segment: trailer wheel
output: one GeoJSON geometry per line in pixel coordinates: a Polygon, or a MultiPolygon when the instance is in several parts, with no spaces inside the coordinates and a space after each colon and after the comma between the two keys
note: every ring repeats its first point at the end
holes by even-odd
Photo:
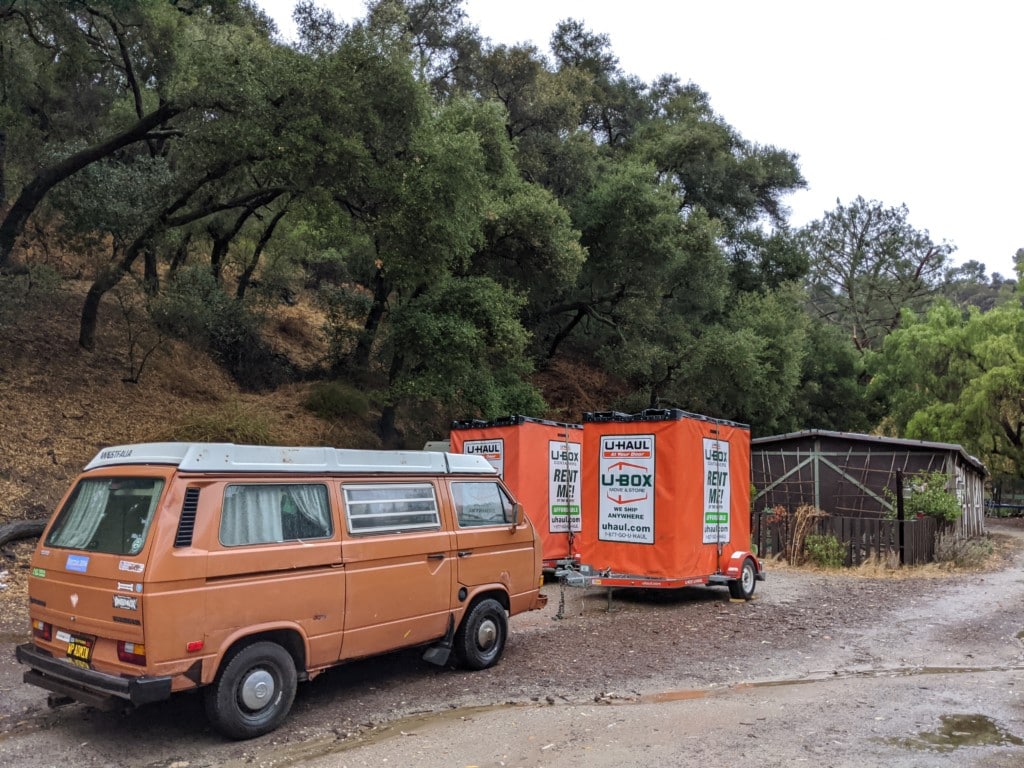
{"type": "Polygon", "coordinates": [[[741,570],[740,578],[730,581],[728,585],[731,597],[735,599],[750,600],[754,594],[756,582],[756,569],[752,559],[748,558],[744,560],[741,570]]]}
{"type": "Polygon", "coordinates": [[[460,625],[454,640],[454,649],[461,664],[469,669],[482,670],[495,664],[502,655],[507,635],[507,618],[503,606],[494,599],[485,599],[472,606],[460,625]]]}
{"type": "Polygon", "coordinates": [[[296,692],[297,676],[294,661],[285,649],[273,642],[256,642],[241,649],[223,666],[214,682],[205,692],[205,706],[208,717],[216,729],[228,738],[247,739],[267,733],[277,728],[289,713],[296,692]]]}

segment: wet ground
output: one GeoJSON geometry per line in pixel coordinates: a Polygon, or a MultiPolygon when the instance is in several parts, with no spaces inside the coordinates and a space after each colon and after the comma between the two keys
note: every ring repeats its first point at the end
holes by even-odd
{"type": "Polygon", "coordinates": [[[189,696],[122,714],[100,712],[78,705],[48,711],[45,692],[20,684],[21,671],[11,658],[20,618],[5,614],[0,633],[0,764],[27,766],[168,766],[261,765],[578,766],[719,765],[742,758],[762,765],[875,766],[1024,766],[1024,583],[1020,528],[995,522],[993,539],[1008,555],[1004,563],[983,572],[891,578],[773,568],[751,603],[732,602],[725,590],[698,588],[669,593],[615,593],[610,612],[604,591],[547,587],[551,601],[544,611],[513,618],[510,644],[499,666],[479,673],[436,669],[410,651],[338,668],[301,687],[291,717],[279,731],[247,743],[224,742],[206,723],[198,697],[189,696]]]}

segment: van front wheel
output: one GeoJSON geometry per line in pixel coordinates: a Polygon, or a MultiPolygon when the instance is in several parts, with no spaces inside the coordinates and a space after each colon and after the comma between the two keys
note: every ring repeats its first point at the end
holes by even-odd
{"type": "Polygon", "coordinates": [[[274,642],[257,642],[243,648],[234,655],[221,670],[213,684],[205,690],[205,704],[207,715],[217,730],[227,737],[238,739],[248,739],[270,732],[279,726],[290,710],[296,692],[297,676],[294,661],[288,652],[274,642]]]}
{"type": "Polygon", "coordinates": [[[472,606],[463,620],[455,637],[454,649],[461,664],[469,669],[480,670],[494,665],[502,655],[507,635],[507,618],[503,606],[494,599],[485,599],[472,606]]]}

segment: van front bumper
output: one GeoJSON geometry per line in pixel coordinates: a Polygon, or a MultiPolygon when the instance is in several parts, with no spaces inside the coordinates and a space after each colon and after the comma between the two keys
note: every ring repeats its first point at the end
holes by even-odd
{"type": "Polygon", "coordinates": [[[136,706],[165,700],[171,696],[172,680],[170,676],[149,676],[127,677],[109,674],[76,666],[39,649],[29,642],[16,647],[15,655],[18,662],[32,667],[24,675],[24,681],[53,692],[90,704],[101,705],[113,698],[125,700],[136,706]]]}

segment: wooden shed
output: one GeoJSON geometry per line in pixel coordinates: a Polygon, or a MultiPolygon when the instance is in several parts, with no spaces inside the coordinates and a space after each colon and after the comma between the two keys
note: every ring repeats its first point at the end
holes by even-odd
{"type": "Polygon", "coordinates": [[[751,446],[752,481],[755,489],[754,509],[758,511],[779,506],[791,510],[808,503],[834,516],[882,518],[890,513],[893,505],[885,489],[895,492],[896,473],[899,469],[907,476],[923,472],[941,471],[948,477],[947,490],[955,490],[963,509],[957,533],[968,538],[984,533],[984,482],[988,472],[982,462],[967,453],[960,445],[811,429],[803,431],[753,439],[751,446]]]}

